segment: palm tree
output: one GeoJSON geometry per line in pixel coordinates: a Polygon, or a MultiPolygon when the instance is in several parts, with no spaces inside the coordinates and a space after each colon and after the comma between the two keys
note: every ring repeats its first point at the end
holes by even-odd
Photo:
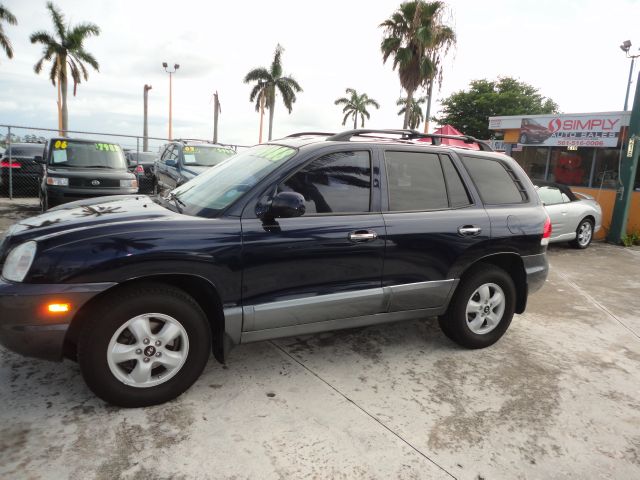
{"type": "Polygon", "coordinates": [[[244,83],[257,82],[254,86],[250,94],[250,102],[256,101],[256,111],[260,111],[260,106],[263,99],[269,111],[269,128],[268,139],[271,140],[272,136],[275,100],[278,90],[281,94],[283,102],[289,113],[291,113],[293,104],[296,100],[296,93],[304,91],[292,76],[283,76],[283,71],[281,59],[284,49],[279,43],[276,48],[273,60],[270,68],[259,67],[252,70],[245,76],[244,83]]]}
{"type": "Polygon", "coordinates": [[[345,92],[351,96],[349,98],[345,97],[338,98],[334,103],[336,105],[344,105],[343,112],[345,115],[343,119],[342,125],[345,125],[347,120],[351,116],[353,116],[354,126],[355,130],[357,127],[358,115],[361,119],[361,127],[364,127],[365,116],[368,120],[371,116],[367,110],[367,106],[372,106],[379,110],[380,107],[376,100],[369,98],[367,94],[365,93],[358,95],[357,91],[351,88],[347,88],[345,92]]]}
{"type": "MultiPolygon", "coordinates": [[[[441,20],[445,6],[444,2],[439,1],[427,2],[423,0],[413,0],[402,3],[396,12],[379,26],[385,29],[381,47],[384,63],[393,55],[393,69],[398,69],[400,83],[407,93],[407,103],[411,103],[415,91],[420,87],[429,83],[430,79],[436,77],[438,73],[438,66],[433,59],[441,57],[433,54],[434,50],[440,52],[443,47],[437,48],[438,34],[441,28],[447,28],[456,40],[452,30],[442,25],[441,20]]],[[[407,128],[409,121],[410,109],[406,109],[404,119],[403,128],[407,128]]]]}
{"type": "Polygon", "coordinates": [[[39,74],[45,61],[51,61],[52,65],[49,77],[53,84],[58,86],[58,105],[60,114],[59,125],[62,132],[66,132],[68,128],[67,95],[67,88],[68,80],[67,65],[74,85],[73,92],[75,97],[77,90],[77,86],[81,83],[81,79],[88,80],[88,72],[84,62],[99,72],[99,64],[92,54],[84,50],[84,42],[87,37],[100,34],[100,28],[92,23],[81,23],[73,27],[64,24],[64,15],[49,1],[46,6],[50,13],[55,29],[55,34],[51,34],[45,31],[34,32],[30,37],[31,44],[39,43],[43,45],[43,55],[34,67],[35,73],[39,74]]]}
{"type": "MultiPolygon", "coordinates": [[[[408,127],[412,129],[416,129],[423,120],[422,108],[422,104],[427,100],[426,96],[422,96],[416,99],[412,99],[409,109],[410,111],[409,116],[408,127]]],[[[397,100],[396,105],[403,107],[398,111],[398,115],[405,115],[407,108],[407,97],[402,97],[397,100]]]]}
{"type": "MultiPolygon", "coordinates": [[[[6,54],[9,59],[13,58],[13,49],[10,41],[6,35],[3,28],[2,23],[0,23],[0,45],[4,50],[6,54]]],[[[0,22],[5,22],[11,25],[17,25],[17,19],[4,5],[0,4],[0,22]]]]}

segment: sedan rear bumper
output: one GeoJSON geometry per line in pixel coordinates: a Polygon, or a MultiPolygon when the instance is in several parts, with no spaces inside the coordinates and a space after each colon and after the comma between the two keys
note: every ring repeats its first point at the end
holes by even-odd
{"type": "Polygon", "coordinates": [[[15,283],[0,279],[0,334],[0,344],[17,353],[27,356],[61,361],[65,336],[72,319],[83,305],[92,298],[111,287],[115,283],[67,284],[29,284],[15,283]],[[52,313],[48,311],[48,303],[68,303],[70,307],[68,312],[52,313]]]}

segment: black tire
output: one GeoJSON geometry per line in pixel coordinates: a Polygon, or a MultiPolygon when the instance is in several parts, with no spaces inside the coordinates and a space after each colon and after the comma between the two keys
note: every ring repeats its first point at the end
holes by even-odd
{"type": "Polygon", "coordinates": [[[198,379],[207,363],[211,352],[211,333],[206,316],[194,299],[181,290],[167,285],[155,283],[146,283],[119,290],[115,293],[104,298],[84,318],[88,320],[81,330],[78,346],[78,362],[85,382],[96,395],[109,403],[124,407],[141,407],[163,403],[179,396],[185,391],[198,379]],[[125,384],[114,375],[107,360],[107,355],[109,343],[116,332],[129,320],[139,315],[151,313],[169,315],[179,321],[186,332],[188,343],[188,351],[183,364],[172,377],[160,384],[143,388],[125,384]]]}
{"type": "Polygon", "coordinates": [[[152,195],[157,196],[160,192],[159,186],[156,178],[154,176],[152,190],[152,195]]]}
{"type": "Polygon", "coordinates": [[[569,242],[570,246],[577,249],[584,249],[588,248],[592,241],[594,233],[594,223],[590,218],[585,218],[580,221],[576,230],[576,238],[569,242]],[[590,233],[589,232],[588,238],[584,238],[585,232],[584,228],[588,228],[590,233]]]}
{"type": "Polygon", "coordinates": [[[515,311],[516,291],[513,280],[509,274],[500,268],[490,264],[481,264],[476,267],[464,277],[457,289],[446,313],[439,318],[439,324],[444,334],[450,339],[461,346],[471,349],[485,348],[497,342],[504,334],[510,325],[515,311]],[[498,285],[504,294],[504,310],[495,327],[485,333],[476,333],[470,329],[467,311],[467,306],[477,288],[489,284],[498,285]]]}

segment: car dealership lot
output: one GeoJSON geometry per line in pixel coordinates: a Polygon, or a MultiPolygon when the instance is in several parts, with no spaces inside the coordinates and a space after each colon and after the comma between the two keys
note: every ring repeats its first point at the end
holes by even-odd
{"type": "MultiPolygon", "coordinates": [[[[0,477],[5,478],[418,478],[640,478],[640,313],[639,250],[624,249],[599,243],[580,253],[561,245],[550,248],[551,272],[546,286],[531,298],[527,313],[516,317],[505,338],[486,350],[466,351],[446,339],[433,319],[243,345],[233,350],[225,368],[212,359],[199,381],[175,402],[133,411],[106,406],[85,387],[74,362],[52,363],[21,357],[0,348],[0,477]]],[[[37,212],[37,198],[0,201],[0,233],[18,219],[37,212]]]]}

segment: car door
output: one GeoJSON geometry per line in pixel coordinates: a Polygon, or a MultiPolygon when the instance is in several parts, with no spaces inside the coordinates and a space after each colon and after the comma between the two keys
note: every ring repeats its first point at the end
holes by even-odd
{"type": "Polygon", "coordinates": [[[391,288],[390,312],[397,311],[436,308],[444,306],[460,274],[460,266],[480,255],[490,237],[490,220],[475,192],[465,186],[461,166],[453,156],[446,153],[425,152],[422,148],[393,146],[384,149],[385,189],[387,195],[383,195],[383,214],[387,235],[387,247],[383,275],[383,286],[391,288]]]}
{"type": "Polygon", "coordinates": [[[576,227],[571,227],[569,219],[569,202],[564,200],[565,197],[559,188],[551,185],[543,185],[538,187],[537,192],[545,207],[552,223],[552,231],[551,240],[574,232],[576,227]]]}
{"type": "Polygon", "coordinates": [[[381,282],[385,242],[385,229],[379,205],[379,169],[370,149],[334,151],[317,156],[273,186],[270,196],[276,191],[294,191],[304,196],[306,211],[301,217],[267,220],[257,218],[253,208],[246,208],[242,219],[243,241],[242,265],[243,269],[243,331],[248,333],[245,337],[255,340],[273,336],[267,332],[274,329],[285,335],[298,325],[332,321],[375,314],[384,310],[381,282]]]}
{"type": "Polygon", "coordinates": [[[178,186],[178,182],[180,177],[180,156],[181,158],[179,145],[174,144],[171,150],[167,161],[166,178],[167,187],[172,190],[178,186]]]}
{"type": "Polygon", "coordinates": [[[167,170],[166,162],[172,147],[171,143],[164,148],[164,149],[158,159],[156,160],[154,168],[155,170],[156,181],[158,182],[159,190],[162,191],[166,190],[167,186],[166,179],[167,174],[166,170],[167,170]]]}

